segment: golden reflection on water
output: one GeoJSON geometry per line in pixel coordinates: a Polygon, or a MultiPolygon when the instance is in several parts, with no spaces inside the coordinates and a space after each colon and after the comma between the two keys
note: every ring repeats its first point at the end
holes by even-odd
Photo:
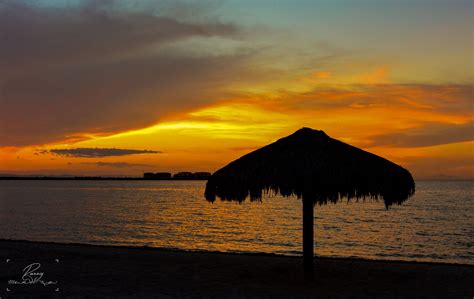
{"type": "MultiPolygon", "coordinates": [[[[261,203],[248,201],[241,203],[217,201],[213,204],[206,202],[203,197],[205,181],[18,181],[4,182],[0,183],[2,202],[0,208],[0,225],[5,228],[0,234],[0,238],[124,245],[141,245],[177,248],[189,250],[211,250],[241,252],[268,252],[292,255],[301,255],[301,201],[294,198],[283,198],[279,196],[265,197],[261,203]]],[[[315,207],[315,254],[323,256],[353,256],[376,259],[395,259],[468,263],[473,264],[474,225],[471,219],[474,209],[472,182],[427,182],[417,182],[417,194],[402,206],[395,206],[386,211],[383,202],[345,202],[315,207]]]]}

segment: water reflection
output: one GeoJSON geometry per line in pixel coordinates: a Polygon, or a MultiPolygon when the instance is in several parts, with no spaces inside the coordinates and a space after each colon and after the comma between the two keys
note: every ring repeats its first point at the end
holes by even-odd
{"type": "MultiPolygon", "coordinates": [[[[137,245],[178,248],[190,250],[211,250],[245,252],[270,252],[282,254],[299,255],[301,250],[301,202],[293,198],[272,197],[263,199],[262,203],[206,202],[203,197],[204,181],[0,181],[0,224],[3,228],[0,237],[4,238],[100,244],[137,245]]],[[[377,259],[395,259],[473,263],[474,224],[471,219],[474,211],[472,182],[417,182],[417,194],[402,206],[395,206],[386,211],[382,202],[353,202],[315,207],[315,254],[325,256],[354,256],[377,259]]]]}

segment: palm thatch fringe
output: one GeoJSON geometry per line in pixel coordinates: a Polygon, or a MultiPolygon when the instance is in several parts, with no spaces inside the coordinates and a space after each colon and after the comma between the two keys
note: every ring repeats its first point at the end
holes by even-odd
{"type": "Polygon", "coordinates": [[[329,137],[322,131],[313,130],[308,128],[302,128],[293,134],[248,154],[232,162],[214,173],[209,179],[206,186],[205,195],[207,200],[213,202],[218,197],[223,200],[235,200],[241,202],[248,197],[252,200],[261,200],[263,191],[288,196],[294,196],[311,199],[314,204],[325,204],[329,202],[335,203],[344,198],[350,199],[383,199],[387,207],[393,204],[400,204],[415,193],[415,183],[410,173],[404,168],[378,156],[329,137]]]}

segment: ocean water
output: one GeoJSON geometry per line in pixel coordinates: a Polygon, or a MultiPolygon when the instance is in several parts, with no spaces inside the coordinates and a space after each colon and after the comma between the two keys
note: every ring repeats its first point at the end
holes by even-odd
{"type": "MultiPolygon", "coordinates": [[[[216,201],[213,205],[203,198],[205,181],[0,181],[0,238],[45,241],[121,245],[142,245],[190,250],[213,250],[229,252],[263,252],[287,255],[301,255],[302,207],[300,199],[268,196],[260,202],[248,202],[240,203],[216,201]]],[[[315,207],[315,254],[320,256],[349,257],[474,264],[474,181],[418,181],[416,195],[400,206],[394,206],[386,210],[383,203],[374,201],[344,202],[315,207]]]]}

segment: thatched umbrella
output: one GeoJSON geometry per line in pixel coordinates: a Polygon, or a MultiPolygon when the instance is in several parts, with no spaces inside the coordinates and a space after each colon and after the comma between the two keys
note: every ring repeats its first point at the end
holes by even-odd
{"type": "Polygon", "coordinates": [[[205,195],[206,199],[211,202],[215,202],[216,196],[223,200],[243,202],[249,196],[251,201],[261,200],[263,191],[288,196],[295,195],[303,200],[303,252],[305,269],[312,272],[313,254],[313,204],[335,203],[344,198],[351,199],[382,198],[387,207],[393,204],[400,204],[414,194],[415,186],[413,178],[407,170],[385,159],[327,136],[323,131],[313,130],[309,128],[303,128],[290,135],[277,141],[252,152],[232,162],[215,172],[209,179],[206,186],[205,195]]]}

